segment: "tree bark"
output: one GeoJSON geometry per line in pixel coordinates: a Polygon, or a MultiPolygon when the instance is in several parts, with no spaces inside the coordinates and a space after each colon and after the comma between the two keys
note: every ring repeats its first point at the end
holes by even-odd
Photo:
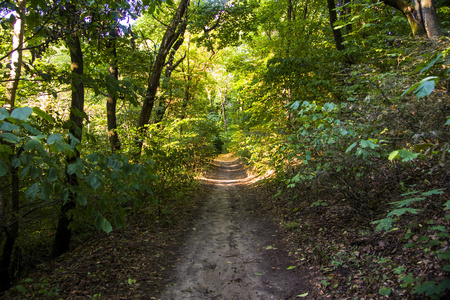
{"type": "MultiPolygon", "coordinates": [[[[12,277],[10,273],[11,258],[13,253],[13,248],[16,240],[18,236],[19,224],[18,218],[19,214],[19,198],[20,184],[18,172],[17,168],[11,167],[11,223],[8,227],[4,229],[6,233],[6,240],[3,249],[2,258],[0,266],[0,292],[7,290],[11,286],[12,277]]],[[[6,218],[6,215],[3,216],[6,218]]]]}
{"type": "Polygon", "coordinates": [[[403,13],[407,18],[411,28],[413,36],[423,36],[426,34],[425,29],[421,20],[421,14],[412,6],[403,0],[382,0],[385,4],[397,9],[403,13]]]}
{"type": "MultiPolygon", "coordinates": [[[[19,216],[20,184],[18,170],[11,166],[11,192],[10,196],[11,212],[11,226],[5,227],[6,239],[5,243],[3,247],[2,257],[0,265],[0,292],[7,290],[10,286],[11,282],[10,268],[14,245],[18,235],[19,227],[18,214],[19,216]]],[[[12,41],[13,52],[11,54],[11,63],[10,80],[7,85],[6,89],[6,93],[9,103],[9,110],[12,111],[15,106],[15,102],[19,81],[21,73],[24,32],[25,18],[26,0],[18,0],[16,3],[16,11],[14,12],[15,20],[12,41]]],[[[6,213],[8,207],[8,200],[1,204],[1,212],[7,222],[6,213]]]]}
{"type": "MultiPolygon", "coordinates": [[[[159,123],[163,120],[165,113],[170,103],[172,96],[172,91],[171,76],[173,71],[177,68],[180,63],[182,63],[186,56],[186,54],[182,57],[176,62],[174,62],[175,55],[179,48],[183,43],[184,40],[181,36],[173,46],[171,52],[170,50],[169,58],[165,65],[166,65],[163,84],[163,89],[167,91],[169,100],[167,102],[164,96],[159,97],[159,102],[158,107],[156,113],[155,123],[159,123]]],[[[166,91],[164,94],[167,95],[166,91]]]]}
{"type": "MultiPolygon", "coordinates": [[[[108,89],[108,96],[106,108],[107,108],[107,119],[108,135],[111,149],[112,153],[113,153],[121,149],[121,145],[117,131],[116,132],[117,126],[116,110],[117,102],[117,92],[108,89]]],[[[116,43],[117,33],[115,28],[112,33],[112,40],[108,43],[111,53],[109,71],[111,79],[117,83],[119,74],[118,73],[117,58],[116,43]]]]}
{"type": "MultiPolygon", "coordinates": [[[[72,99],[69,119],[70,125],[69,133],[70,133],[81,142],[82,136],[83,118],[81,115],[84,111],[84,84],[82,79],[83,71],[83,54],[81,48],[80,38],[75,33],[67,39],[67,44],[70,50],[71,64],[72,80],[71,84],[72,88],[72,99]]],[[[59,219],[54,241],[52,256],[56,257],[68,251],[69,249],[72,232],[69,226],[72,221],[72,218],[69,214],[71,210],[75,208],[76,204],[76,192],[78,185],[78,180],[76,174],[67,174],[67,182],[70,187],[69,194],[69,199],[61,207],[59,219]]],[[[67,163],[68,165],[76,161],[76,159],[80,157],[80,152],[75,148],[75,155],[67,158],[67,163]]]]}
{"type": "Polygon", "coordinates": [[[443,33],[437,19],[435,4],[435,0],[421,0],[421,6],[422,17],[428,38],[438,38],[444,35],[443,34],[443,33]]]}
{"type": "Polygon", "coordinates": [[[224,131],[227,132],[227,124],[226,109],[225,105],[226,103],[226,99],[228,91],[228,86],[226,86],[224,95],[220,94],[220,98],[221,102],[222,113],[224,125],[224,131]]]}
{"type": "Polygon", "coordinates": [[[181,0],[176,12],[164,35],[160,45],[158,53],[156,58],[149,78],[147,90],[137,126],[141,137],[137,137],[137,151],[136,155],[140,155],[143,144],[143,135],[145,134],[146,130],[145,126],[149,123],[150,118],[154,105],[158,88],[160,83],[160,79],[163,67],[164,67],[166,58],[173,45],[178,39],[185,32],[187,19],[187,9],[189,5],[189,0],[181,0]]]}
{"type": "Polygon", "coordinates": [[[15,20],[12,41],[13,52],[11,54],[11,63],[10,80],[7,85],[6,90],[6,94],[9,101],[9,109],[12,111],[15,106],[15,102],[20,76],[21,75],[23,44],[24,34],[25,16],[26,0],[17,0],[16,7],[16,11],[14,12],[15,20]]]}
{"type": "Polygon", "coordinates": [[[334,28],[334,24],[337,20],[336,8],[334,0],[327,0],[327,3],[329,12],[329,16],[330,24],[332,29],[335,42],[337,51],[340,51],[345,49],[343,45],[343,38],[340,29],[336,29],[334,28]]]}

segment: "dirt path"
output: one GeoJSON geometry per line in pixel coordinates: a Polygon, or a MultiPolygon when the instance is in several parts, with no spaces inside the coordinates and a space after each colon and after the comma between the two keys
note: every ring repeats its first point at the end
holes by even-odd
{"type": "Polygon", "coordinates": [[[302,277],[298,270],[290,268],[289,258],[286,253],[281,250],[277,244],[278,233],[266,221],[254,215],[255,204],[249,191],[251,181],[242,165],[237,160],[233,160],[228,156],[222,156],[215,161],[213,170],[203,180],[210,191],[204,204],[200,209],[196,224],[191,229],[185,241],[181,256],[174,270],[174,280],[161,295],[161,299],[293,299],[306,292],[302,286],[302,277]]]}

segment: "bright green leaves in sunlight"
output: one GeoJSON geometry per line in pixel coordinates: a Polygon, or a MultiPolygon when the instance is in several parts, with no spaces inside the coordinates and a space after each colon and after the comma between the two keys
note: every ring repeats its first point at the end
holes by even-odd
{"type": "Polygon", "coordinates": [[[389,160],[392,161],[398,158],[401,158],[403,162],[406,162],[411,161],[415,159],[419,156],[419,153],[415,153],[404,149],[400,150],[396,150],[390,153],[388,157],[389,160]]]}

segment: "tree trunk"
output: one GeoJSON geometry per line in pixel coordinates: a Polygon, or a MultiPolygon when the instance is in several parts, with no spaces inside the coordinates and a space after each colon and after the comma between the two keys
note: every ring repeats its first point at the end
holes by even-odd
{"type": "MultiPolygon", "coordinates": [[[[70,125],[69,132],[77,139],[81,142],[82,137],[83,117],[79,114],[84,112],[84,84],[82,79],[83,71],[83,56],[79,37],[75,33],[67,39],[67,44],[70,50],[71,64],[72,80],[71,84],[72,88],[72,99],[69,119],[70,125]]],[[[70,187],[69,194],[69,199],[61,207],[57,230],[56,231],[52,253],[52,257],[56,257],[68,251],[69,249],[72,232],[69,226],[73,218],[69,214],[71,210],[75,208],[76,191],[78,184],[78,180],[76,174],[71,175],[67,174],[67,181],[70,187]]],[[[81,156],[79,152],[76,148],[75,152],[75,156],[68,157],[67,160],[68,165],[81,156]]]]}
{"type": "Polygon", "coordinates": [[[438,22],[436,12],[435,4],[435,0],[423,0],[420,2],[422,7],[421,6],[422,17],[426,31],[427,34],[429,38],[438,38],[444,35],[443,34],[443,33],[438,22]]]}
{"type": "Polygon", "coordinates": [[[174,44],[169,56],[169,58],[166,64],[165,74],[164,75],[163,88],[166,92],[164,93],[166,96],[168,91],[168,97],[169,99],[166,104],[166,97],[163,96],[159,97],[159,102],[158,107],[156,113],[156,118],[154,123],[158,123],[162,121],[166,111],[169,105],[172,98],[172,90],[171,77],[172,73],[183,60],[185,59],[186,55],[185,55],[176,62],[174,64],[174,59],[175,55],[179,48],[183,43],[183,39],[182,37],[174,44]]]}
{"type": "MultiPolygon", "coordinates": [[[[10,286],[12,280],[12,276],[10,274],[11,256],[12,258],[14,244],[18,236],[19,224],[18,218],[19,214],[19,192],[20,188],[19,181],[19,176],[16,168],[12,167],[11,168],[11,224],[4,229],[6,233],[6,240],[3,249],[2,258],[0,268],[0,292],[7,290],[10,286]]],[[[6,220],[6,215],[3,215],[5,218],[6,220]]]]}
{"type": "MultiPolygon", "coordinates": [[[[351,7],[346,4],[348,4],[352,1],[350,0],[344,0],[344,4],[346,5],[344,11],[344,18],[347,22],[351,15],[351,7]]],[[[349,22],[346,26],[346,33],[349,34],[353,31],[352,24],[350,23],[349,22]]]]}
{"type": "MultiPolygon", "coordinates": [[[[117,100],[117,92],[109,89],[108,92],[108,96],[106,108],[107,108],[107,119],[108,135],[110,143],[111,151],[113,153],[120,149],[121,145],[117,131],[116,132],[117,126],[116,112],[117,100]]],[[[111,80],[117,83],[118,79],[117,53],[116,48],[116,43],[117,33],[115,28],[112,33],[113,38],[112,41],[108,43],[108,47],[110,48],[111,54],[109,70],[111,80]]]]}
{"type": "Polygon", "coordinates": [[[163,67],[164,67],[166,58],[173,45],[184,32],[186,28],[187,16],[187,9],[189,5],[189,0],[181,0],[176,12],[164,35],[160,45],[158,53],[149,78],[147,90],[137,126],[141,137],[138,137],[137,142],[137,151],[136,155],[139,155],[142,149],[143,143],[143,136],[146,131],[145,125],[149,123],[150,118],[154,105],[158,88],[160,83],[160,79],[163,67]]]}
{"type": "Polygon", "coordinates": [[[413,36],[424,36],[426,33],[424,26],[421,20],[421,12],[416,9],[403,0],[382,0],[385,4],[390,6],[401,11],[407,18],[412,30],[413,36]]]}
{"type": "Polygon", "coordinates": [[[6,90],[6,94],[9,101],[9,107],[11,112],[15,106],[15,102],[20,76],[21,75],[23,44],[24,34],[25,16],[26,0],[17,0],[16,7],[16,11],[14,12],[15,20],[12,41],[13,52],[11,54],[11,63],[10,80],[7,85],[6,90]]]}
{"type": "Polygon", "coordinates": [[[228,91],[228,87],[227,85],[225,89],[225,93],[224,95],[220,95],[221,104],[223,120],[224,124],[224,131],[227,132],[227,125],[226,110],[225,106],[226,102],[226,99],[228,91]]]}
{"type": "Polygon", "coordinates": [[[327,3],[329,12],[329,16],[330,24],[332,29],[335,42],[337,51],[340,51],[345,49],[343,45],[343,38],[340,29],[336,29],[334,28],[334,24],[337,20],[336,8],[334,0],[327,0],[327,3]]]}
{"type": "MultiPolygon", "coordinates": [[[[4,228],[6,235],[6,240],[3,248],[2,257],[0,265],[0,292],[7,290],[10,286],[11,282],[10,268],[14,245],[18,235],[19,225],[18,217],[19,213],[19,203],[20,197],[19,193],[20,187],[20,182],[17,168],[11,167],[11,193],[10,197],[11,211],[11,223],[7,226],[8,219],[6,217],[6,213],[8,209],[8,201],[1,203],[2,207],[0,212],[5,221],[4,228]]],[[[16,3],[16,11],[14,12],[15,20],[12,41],[13,52],[11,54],[11,63],[10,80],[7,85],[6,89],[6,93],[9,103],[9,110],[12,111],[14,109],[17,90],[21,73],[24,31],[26,0],[18,0],[16,3]]]]}

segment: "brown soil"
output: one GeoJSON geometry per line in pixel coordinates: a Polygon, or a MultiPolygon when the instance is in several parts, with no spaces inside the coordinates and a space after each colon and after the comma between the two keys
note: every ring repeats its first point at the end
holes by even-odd
{"type": "Polygon", "coordinates": [[[163,216],[156,222],[144,212],[135,216],[134,221],[127,229],[101,237],[75,249],[56,260],[42,265],[33,273],[5,295],[7,299],[39,298],[52,299],[88,299],[92,298],[111,299],[294,299],[301,294],[306,299],[312,296],[308,288],[306,271],[296,264],[288,249],[284,232],[260,206],[260,202],[271,195],[257,185],[257,179],[247,175],[243,166],[229,155],[224,155],[215,161],[194,195],[173,207],[170,215],[163,216]]]}
{"type": "Polygon", "coordinates": [[[200,209],[196,222],[185,239],[181,257],[175,268],[175,280],[171,282],[161,296],[162,299],[295,299],[299,294],[305,294],[304,279],[299,271],[293,266],[280,238],[281,234],[276,227],[264,215],[259,212],[259,207],[256,201],[259,196],[252,177],[248,177],[246,171],[237,160],[226,160],[227,156],[222,156],[220,160],[215,161],[213,171],[204,178],[205,187],[208,191],[204,203],[200,209]]]}

